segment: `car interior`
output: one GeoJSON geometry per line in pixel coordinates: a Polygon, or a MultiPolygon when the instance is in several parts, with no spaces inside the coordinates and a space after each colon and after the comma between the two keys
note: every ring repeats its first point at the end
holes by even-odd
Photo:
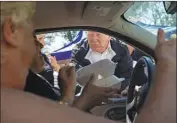
{"type": "MultiPolygon", "coordinates": [[[[125,15],[129,10],[134,5],[142,3],[143,4],[148,2],[114,1],[98,1],[78,1],[66,2],[62,1],[52,2],[47,1],[45,2],[36,2],[36,11],[34,21],[35,34],[44,34],[60,32],[69,31],[94,31],[103,33],[111,36],[118,39],[123,42],[127,45],[130,45],[139,50],[143,52],[147,55],[140,58],[137,62],[134,68],[129,86],[128,92],[127,96],[122,98],[114,99],[110,102],[96,107],[91,111],[93,115],[100,116],[113,120],[117,120],[129,123],[133,123],[136,117],[140,111],[143,105],[151,85],[155,68],[155,64],[153,60],[154,59],[156,63],[156,58],[154,53],[154,49],[156,45],[156,41],[157,35],[152,33],[145,28],[140,26],[135,23],[135,20],[130,21],[125,15]]],[[[176,17],[175,9],[174,4],[175,3],[158,2],[162,9],[164,9],[165,14],[176,17]]],[[[34,88],[32,89],[33,84],[27,86],[26,90],[33,92],[34,88]]],[[[174,26],[176,32],[176,27],[172,24],[173,25],[160,25],[166,29],[166,26],[173,28],[174,26]]],[[[57,94],[50,87],[52,95],[57,94]]],[[[56,50],[62,48],[62,46],[56,46],[56,50]]],[[[156,2],[149,2],[150,4],[156,4],[156,2]]],[[[53,100],[57,100],[55,96],[54,96],[53,100]]],[[[158,27],[154,30],[157,32],[158,27]]],[[[145,9],[144,7],[140,9],[145,9]]]]}

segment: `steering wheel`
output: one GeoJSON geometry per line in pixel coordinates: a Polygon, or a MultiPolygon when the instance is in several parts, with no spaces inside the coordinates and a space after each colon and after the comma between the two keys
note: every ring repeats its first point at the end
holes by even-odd
{"type": "Polygon", "coordinates": [[[151,85],[154,71],[154,65],[152,61],[149,57],[143,56],[138,61],[133,71],[132,76],[129,87],[128,92],[127,102],[126,109],[126,119],[127,123],[133,123],[136,118],[137,115],[139,114],[142,107],[144,103],[148,93],[149,89],[151,85]]]}

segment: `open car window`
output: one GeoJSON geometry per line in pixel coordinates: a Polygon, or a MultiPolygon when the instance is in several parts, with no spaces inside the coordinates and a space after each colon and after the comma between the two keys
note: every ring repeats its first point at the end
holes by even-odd
{"type": "MultiPolygon", "coordinates": [[[[128,44],[126,44],[124,40],[119,39],[119,37],[114,37],[107,35],[102,34],[94,31],[88,32],[88,30],[69,30],[61,30],[48,33],[48,32],[41,34],[44,38],[44,47],[41,52],[50,60],[50,56],[54,56],[58,65],[62,68],[66,65],[74,65],[77,73],[77,84],[75,94],[76,96],[80,96],[82,92],[83,88],[89,81],[90,77],[94,72],[96,79],[94,83],[96,86],[105,87],[111,87],[116,88],[120,90],[124,90],[122,94],[122,97],[118,98],[109,98],[107,102],[102,102],[103,105],[95,106],[90,112],[94,115],[98,116],[102,116],[109,119],[117,121],[118,120],[125,121],[126,116],[126,109],[127,91],[129,82],[131,78],[131,74],[134,68],[139,60],[142,56],[148,56],[143,52],[133,47],[128,44]],[[99,48],[105,47],[104,52],[100,52],[96,49],[101,49],[99,48]],[[114,104],[117,104],[116,108],[114,104]]],[[[60,81],[54,81],[54,86],[61,88],[56,84],[60,81]]],[[[140,75],[148,74],[143,68],[145,72],[140,75]]],[[[145,80],[140,78],[144,82],[146,81],[146,77],[145,80]]]]}
{"type": "Polygon", "coordinates": [[[167,39],[172,38],[170,37],[176,35],[176,14],[171,15],[166,13],[163,3],[164,2],[135,2],[124,14],[125,19],[132,23],[137,24],[135,25],[139,26],[144,29],[155,35],[157,35],[157,32],[158,28],[162,28],[165,31],[166,35],[165,35],[167,39]]]}

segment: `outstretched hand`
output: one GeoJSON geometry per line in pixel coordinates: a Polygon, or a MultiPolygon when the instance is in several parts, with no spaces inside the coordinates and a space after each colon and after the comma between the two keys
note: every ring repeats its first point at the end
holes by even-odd
{"type": "Polygon", "coordinates": [[[157,62],[160,62],[166,64],[168,63],[170,65],[175,65],[172,67],[176,68],[176,39],[165,40],[165,34],[163,30],[161,29],[159,29],[158,32],[157,40],[157,44],[155,49],[156,59],[157,57],[157,62]]]}
{"type": "Polygon", "coordinates": [[[165,40],[165,35],[163,30],[159,29],[158,32],[157,40],[157,44],[155,48],[155,54],[157,59],[156,64],[156,68],[155,72],[154,81],[149,90],[148,95],[143,107],[140,112],[135,121],[137,123],[142,123],[140,122],[147,123],[163,123],[161,122],[165,123],[169,122],[172,123],[176,123],[176,73],[176,41],[175,37],[174,39],[165,40]],[[160,112],[165,111],[162,113],[160,112]]]}

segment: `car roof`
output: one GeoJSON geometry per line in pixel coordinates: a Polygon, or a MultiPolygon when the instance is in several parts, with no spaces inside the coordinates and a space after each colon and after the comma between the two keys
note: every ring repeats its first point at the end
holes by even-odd
{"type": "Polygon", "coordinates": [[[35,29],[43,29],[54,28],[78,26],[89,26],[102,27],[119,33],[126,36],[130,37],[140,43],[150,48],[150,49],[154,49],[156,44],[156,36],[150,33],[142,28],[131,23],[122,18],[122,16],[126,10],[135,2],[125,1],[88,1],[76,1],[69,2],[67,1],[57,1],[53,2],[49,1],[42,2],[38,1],[37,3],[36,1],[36,11],[34,19],[34,25],[35,29]]]}
{"type": "Polygon", "coordinates": [[[56,1],[54,2],[45,1],[41,2],[36,2],[36,6],[35,23],[35,27],[36,29],[53,28],[59,27],[74,26],[94,26],[107,28],[111,26],[111,22],[112,22],[115,16],[120,16],[124,13],[123,12],[127,10],[132,3],[133,2],[127,2],[105,1],[93,1],[89,2],[81,1],[69,1],[71,2],[65,1],[56,1]]]}

